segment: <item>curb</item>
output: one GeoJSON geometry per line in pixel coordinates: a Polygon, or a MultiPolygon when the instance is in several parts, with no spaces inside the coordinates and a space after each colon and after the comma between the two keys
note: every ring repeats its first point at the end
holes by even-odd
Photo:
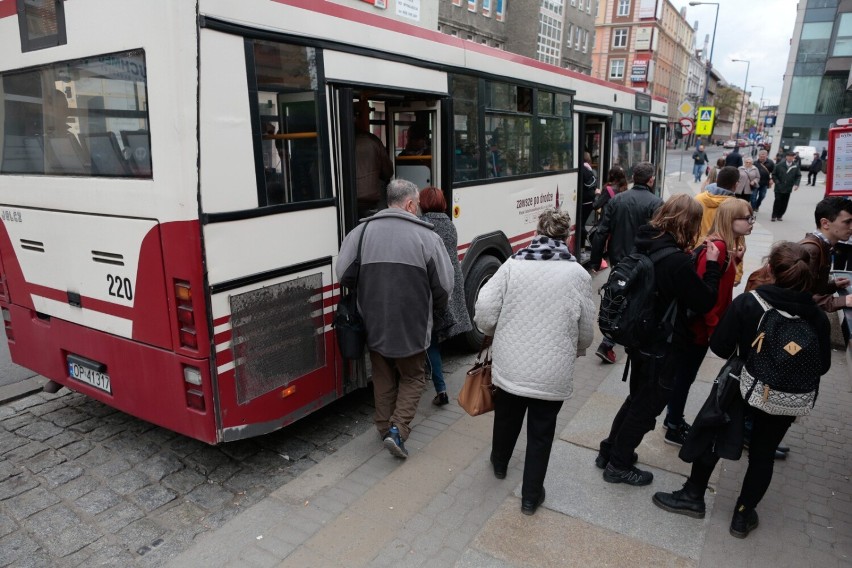
{"type": "Polygon", "coordinates": [[[48,380],[40,375],[34,375],[34,376],[12,384],[0,386],[0,405],[8,403],[41,391],[48,380]]]}

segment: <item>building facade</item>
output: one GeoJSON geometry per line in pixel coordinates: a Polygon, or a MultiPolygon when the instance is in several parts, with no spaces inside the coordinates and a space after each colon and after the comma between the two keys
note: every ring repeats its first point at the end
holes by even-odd
{"type": "Polygon", "coordinates": [[[852,93],[850,89],[850,68],[852,64],[852,3],[848,0],[800,0],[784,80],[772,147],[772,152],[800,145],[814,146],[820,149],[827,146],[828,130],[837,119],[852,117],[852,93]]]}
{"type": "Polygon", "coordinates": [[[693,45],[694,30],[685,19],[685,12],[679,12],[669,0],[600,0],[596,23],[595,47],[592,55],[593,67],[592,76],[627,86],[654,96],[669,100],[670,119],[673,123],[679,118],[677,107],[684,100],[693,45]]]}
{"type": "Polygon", "coordinates": [[[506,50],[565,68],[587,74],[591,74],[592,62],[591,54],[594,41],[594,11],[597,0],[512,0],[506,26],[507,32],[506,50]]]}
{"type": "Polygon", "coordinates": [[[508,16],[506,11],[508,0],[423,0],[423,3],[438,5],[437,24],[437,30],[449,35],[500,49],[506,49],[507,41],[507,26],[508,16]]]}
{"type": "Polygon", "coordinates": [[[378,15],[435,30],[438,23],[438,3],[431,0],[327,0],[333,3],[338,4],[368,12],[374,13],[378,15]]]}

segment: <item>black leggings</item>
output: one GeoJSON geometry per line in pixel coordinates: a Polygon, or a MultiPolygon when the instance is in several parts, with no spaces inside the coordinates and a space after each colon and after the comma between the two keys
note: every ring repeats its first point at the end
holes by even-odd
{"type": "MultiPolygon", "coordinates": [[[[754,509],[764,496],[770,484],[773,475],[775,451],[792,423],[795,417],[770,415],[760,410],[748,407],[746,411],[750,413],[753,421],[753,429],[749,449],[749,464],[744,477],[738,502],[748,509],[754,509]]],[[[689,490],[703,494],[707,487],[709,479],[719,458],[712,454],[705,454],[702,458],[694,462],[687,484],[689,490]]]]}

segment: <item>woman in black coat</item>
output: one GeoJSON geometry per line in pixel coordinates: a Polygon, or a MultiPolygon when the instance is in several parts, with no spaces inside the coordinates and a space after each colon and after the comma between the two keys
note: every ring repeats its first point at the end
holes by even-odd
{"type": "MultiPolygon", "coordinates": [[[[779,242],[773,248],[769,257],[769,264],[776,283],[758,287],[756,291],[765,302],[778,309],[800,317],[807,321],[816,333],[819,341],[821,367],[816,370],[820,376],[828,371],[831,363],[830,326],[826,314],[814,302],[809,290],[814,277],[809,266],[809,255],[806,249],[797,243],[779,242]]],[[[749,451],[749,462],[731,522],[730,533],[737,538],[745,538],[758,524],[757,506],[768,489],[773,473],[775,451],[795,417],[769,414],[759,409],[747,406],[737,390],[728,416],[743,421],[744,409],[752,416],[753,427],[749,451]]],[[[713,440],[704,453],[693,462],[691,473],[682,489],[670,493],[658,492],[653,497],[653,502],[659,507],[671,512],[702,519],[705,514],[704,493],[713,470],[723,452],[720,448],[742,447],[742,440],[729,440],[732,432],[741,436],[742,428],[726,428],[720,430],[726,438],[713,440]]],[[[752,294],[742,294],[734,300],[713,334],[710,345],[713,352],[720,357],[729,358],[737,349],[744,358],[751,350],[764,310],[752,294]]],[[[693,441],[691,435],[681,453],[682,457],[693,441]]]]}

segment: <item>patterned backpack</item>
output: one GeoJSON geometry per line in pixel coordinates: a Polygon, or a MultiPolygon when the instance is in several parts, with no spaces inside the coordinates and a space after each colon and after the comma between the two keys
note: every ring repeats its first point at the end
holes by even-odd
{"type": "Polygon", "coordinates": [[[821,367],[819,341],[816,331],[806,320],[773,307],[755,291],[750,291],[764,312],[758,325],[757,332],[740,377],[740,389],[744,400],[751,406],[773,415],[800,416],[807,415],[815,403],[820,379],[818,371],[821,367]]]}

